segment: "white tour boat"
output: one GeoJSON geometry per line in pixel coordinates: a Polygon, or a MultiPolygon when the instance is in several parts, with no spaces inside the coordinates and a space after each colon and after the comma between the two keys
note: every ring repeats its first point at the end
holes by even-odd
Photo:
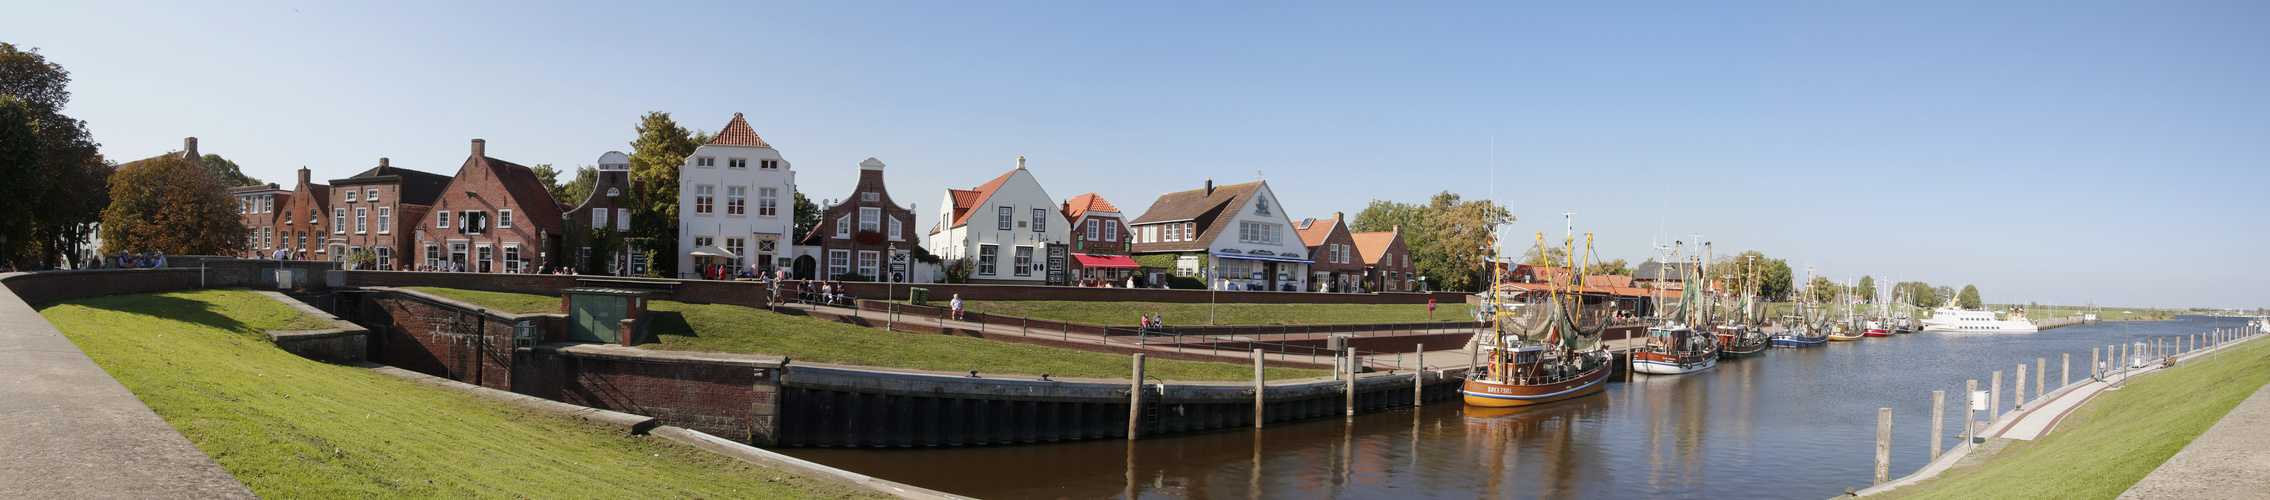
{"type": "Polygon", "coordinates": [[[1976,311],[1959,309],[1951,305],[1933,309],[1933,317],[1922,320],[1925,332],[1983,332],[2008,333],[2037,332],[2039,327],[2026,319],[2022,313],[2012,312],[2009,319],[1998,319],[1993,311],[1976,311]]]}

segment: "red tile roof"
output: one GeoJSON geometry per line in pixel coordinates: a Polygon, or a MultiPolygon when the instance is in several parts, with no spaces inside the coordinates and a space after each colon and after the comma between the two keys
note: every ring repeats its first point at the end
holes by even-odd
{"type": "Polygon", "coordinates": [[[1003,184],[1017,172],[1012,170],[971,191],[950,190],[954,195],[956,204],[954,222],[948,227],[958,227],[966,225],[973,207],[980,205],[1003,184]],[[968,203],[963,202],[965,194],[968,194],[968,203]]]}
{"type": "Polygon", "coordinates": [[[708,144],[766,147],[771,147],[757,135],[744,120],[741,113],[736,112],[733,118],[724,129],[711,140],[708,144]]]}
{"type": "Polygon", "coordinates": [[[1355,232],[1350,234],[1359,252],[1362,262],[1369,264],[1379,262],[1384,254],[1399,237],[1399,233],[1391,231],[1385,232],[1355,232]]]}
{"type": "Polygon", "coordinates": [[[1119,213],[1118,209],[1099,195],[1093,192],[1076,196],[1064,202],[1063,211],[1068,220],[1076,221],[1088,211],[1100,212],[1119,213]]]}
{"type": "Polygon", "coordinates": [[[1306,247],[1314,248],[1323,245],[1339,221],[1335,219],[1319,219],[1305,227],[1297,228],[1297,233],[1306,247]]]}

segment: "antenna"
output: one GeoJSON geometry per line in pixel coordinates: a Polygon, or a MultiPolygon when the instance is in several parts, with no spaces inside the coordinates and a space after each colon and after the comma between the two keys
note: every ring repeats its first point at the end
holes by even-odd
{"type": "Polygon", "coordinates": [[[1576,212],[1568,212],[1560,214],[1563,215],[1566,226],[1565,238],[1573,239],[1573,216],[1580,214],[1576,212]]]}

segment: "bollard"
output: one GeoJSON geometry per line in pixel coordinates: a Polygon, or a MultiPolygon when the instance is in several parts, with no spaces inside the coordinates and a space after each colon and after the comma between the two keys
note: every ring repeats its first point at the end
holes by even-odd
{"type": "Polygon", "coordinates": [[[2070,369],[2071,353],[2062,353],[2061,388],[2070,385],[2070,369]]]}
{"type": "Polygon", "coordinates": [[[1345,387],[1345,404],[1346,416],[1351,419],[1356,414],[1356,372],[1358,365],[1354,355],[1354,348],[1345,346],[1345,357],[1348,374],[1345,387]]]}
{"type": "Polygon", "coordinates": [[[2026,401],[2026,383],[2027,366],[2019,362],[2013,380],[2013,411],[2022,410],[2026,401]]]}
{"type": "Polygon", "coordinates": [[[1254,390],[1255,394],[1254,399],[1253,424],[1256,429],[1260,429],[1264,426],[1265,408],[1265,393],[1264,364],[1265,354],[1260,348],[1253,348],[1251,352],[1253,366],[1254,390]]]}
{"type": "Polygon", "coordinates": [[[1127,436],[1130,441],[1138,438],[1142,422],[1143,381],[1145,377],[1145,355],[1141,353],[1132,354],[1132,364],[1133,380],[1130,393],[1130,410],[1127,436]]]}
{"type": "Polygon", "coordinates": [[[1875,484],[1879,485],[1888,481],[1889,465],[1889,444],[1892,422],[1892,408],[1879,408],[1879,418],[1877,434],[1875,472],[1875,484]]]}
{"type": "Polygon", "coordinates": [[[2100,358],[2099,348],[2092,347],[2091,356],[2091,362],[2090,367],[2092,379],[2096,379],[2100,380],[2104,374],[2100,371],[2102,368],[2102,362],[2100,358]]]}
{"type": "Polygon", "coordinates": [[[2046,370],[2046,358],[2037,358],[2037,363],[2035,367],[2035,389],[2034,393],[2036,399],[2042,399],[2046,397],[2046,391],[2044,385],[2046,370]]]}
{"type": "Polygon", "coordinates": [[[1999,371],[1994,371],[1990,387],[1990,404],[1987,416],[1989,422],[1996,420],[1999,415],[2000,392],[2003,372],[1999,371]]]}
{"type": "Polygon", "coordinates": [[[1415,409],[1423,405],[1423,395],[1425,372],[1423,343],[1415,345],[1415,356],[1414,387],[1413,405],[1415,409]]]}
{"type": "Polygon", "coordinates": [[[1942,451],[1943,420],[1944,412],[1944,398],[1945,394],[1943,390],[1934,390],[1933,395],[1933,407],[1930,446],[1931,446],[1930,461],[1935,462],[1940,458],[1942,451]]]}
{"type": "Polygon", "coordinates": [[[1978,409],[1974,401],[1977,393],[1978,383],[1974,378],[1966,381],[1965,401],[1963,406],[1966,412],[1964,437],[1966,445],[1975,444],[1977,440],[1975,435],[1976,425],[1976,413],[1978,409]]]}

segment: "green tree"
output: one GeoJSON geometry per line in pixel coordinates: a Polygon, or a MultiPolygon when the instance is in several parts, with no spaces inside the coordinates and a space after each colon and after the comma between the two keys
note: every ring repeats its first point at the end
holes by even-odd
{"type": "Polygon", "coordinates": [[[543,186],[552,194],[554,199],[562,203],[574,203],[575,200],[570,200],[564,196],[561,185],[558,180],[560,171],[547,163],[531,167],[532,172],[543,186]]]}
{"type": "Polygon", "coordinates": [[[1877,294],[1877,289],[1875,281],[1871,276],[1863,276],[1859,282],[1856,292],[1860,295],[1861,300],[1865,302],[1875,302],[1877,294]]]}
{"type": "Polygon", "coordinates": [[[1430,210],[1434,214],[1433,233],[1441,256],[1442,278],[1428,280],[1438,283],[1441,290],[1478,291],[1486,284],[1485,262],[1496,251],[1493,245],[1498,227],[1515,220],[1509,211],[1488,200],[1462,201],[1458,195],[1445,191],[1434,196],[1430,201],[1430,210]]]}
{"type": "Polygon", "coordinates": [[[206,154],[200,159],[210,174],[225,187],[238,187],[264,184],[261,180],[244,175],[237,164],[216,154],[206,154]]]}
{"type": "Polygon", "coordinates": [[[1949,286],[1938,286],[1933,288],[1934,295],[1937,300],[1931,305],[1934,307],[1944,304],[1948,300],[1957,298],[1957,290],[1949,286]]]}
{"type": "Polygon", "coordinates": [[[593,194],[596,186],[598,171],[595,166],[581,166],[577,168],[575,178],[562,186],[559,192],[555,193],[555,198],[563,202],[580,205],[583,201],[590,198],[593,194]]]}
{"type": "Polygon", "coordinates": [[[1612,275],[1631,276],[1635,273],[1626,260],[1621,258],[1595,264],[1588,273],[1594,275],[1612,275]]]}
{"type": "Polygon", "coordinates": [[[1376,232],[1400,230],[1407,250],[1411,255],[1416,272],[1439,285],[1449,270],[1444,263],[1442,249],[1437,245],[1433,227],[1435,221],[1428,206],[1401,203],[1383,200],[1372,200],[1366,208],[1358,213],[1354,221],[1350,223],[1350,230],[1356,232],[1376,232]]]}
{"type": "Polygon", "coordinates": [[[153,251],[176,255],[222,255],[240,252],[247,243],[246,230],[237,213],[237,203],[211,174],[197,163],[173,156],[163,156],[124,165],[112,179],[111,197],[114,201],[104,214],[104,254],[153,251]]]}
{"type": "Polygon", "coordinates": [[[1906,298],[1907,304],[1921,308],[1929,308],[1938,306],[1944,299],[1938,295],[1935,289],[1926,283],[1920,282],[1904,282],[1894,286],[1896,291],[1906,298]]]}
{"type": "Polygon", "coordinates": [[[35,50],[20,50],[13,44],[0,43],[0,94],[16,97],[26,104],[38,122],[42,153],[36,175],[11,178],[10,183],[37,183],[42,189],[30,217],[42,268],[60,264],[71,252],[89,240],[109,201],[108,181],[113,169],[99,152],[82,122],[59,113],[71,97],[66,87],[70,80],[69,73],[59,65],[48,61],[35,50]]]}
{"type": "Polygon", "coordinates": [[[1960,307],[1967,309],[1979,309],[1983,307],[1983,302],[1978,291],[1974,285],[1966,285],[1959,294],[1958,301],[1960,307]]]}
{"type": "Polygon", "coordinates": [[[1793,292],[1793,271],[1784,259],[1772,259],[1767,261],[1761,270],[1761,282],[1758,289],[1761,295],[1771,300],[1786,300],[1793,292]]]}
{"type": "Polygon", "coordinates": [[[1842,294],[1842,286],[1825,277],[1816,276],[1806,285],[1806,293],[1809,298],[1818,303],[1829,303],[1836,300],[1838,296],[1842,294]]]}
{"type": "Polygon", "coordinates": [[[633,224],[630,238],[644,248],[665,250],[659,260],[650,262],[648,266],[658,269],[657,273],[664,276],[675,276],[680,196],[678,182],[681,168],[685,160],[700,144],[690,131],[675,123],[667,112],[653,111],[643,116],[635,127],[637,139],[632,142],[631,176],[645,185],[647,190],[646,202],[634,208],[633,224]]]}
{"type": "Polygon", "coordinates": [[[1521,263],[1525,265],[1544,267],[1562,267],[1568,265],[1567,250],[1554,242],[1548,241],[1549,246],[1531,244],[1522,257],[1521,263]]]}
{"type": "Polygon", "coordinates": [[[792,242],[801,242],[820,224],[822,215],[818,206],[812,202],[802,193],[799,191],[794,193],[793,200],[794,218],[792,242]]]}
{"type": "Polygon", "coordinates": [[[24,260],[36,244],[33,234],[36,203],[41,197],[43,189],[36,171],[44,156],[38,121],[27,104],[14,96],[0,95],[0,178],[31,180],[27,182],[0,183],[0,263],[0,267],[9,267],[24,260]]]}

